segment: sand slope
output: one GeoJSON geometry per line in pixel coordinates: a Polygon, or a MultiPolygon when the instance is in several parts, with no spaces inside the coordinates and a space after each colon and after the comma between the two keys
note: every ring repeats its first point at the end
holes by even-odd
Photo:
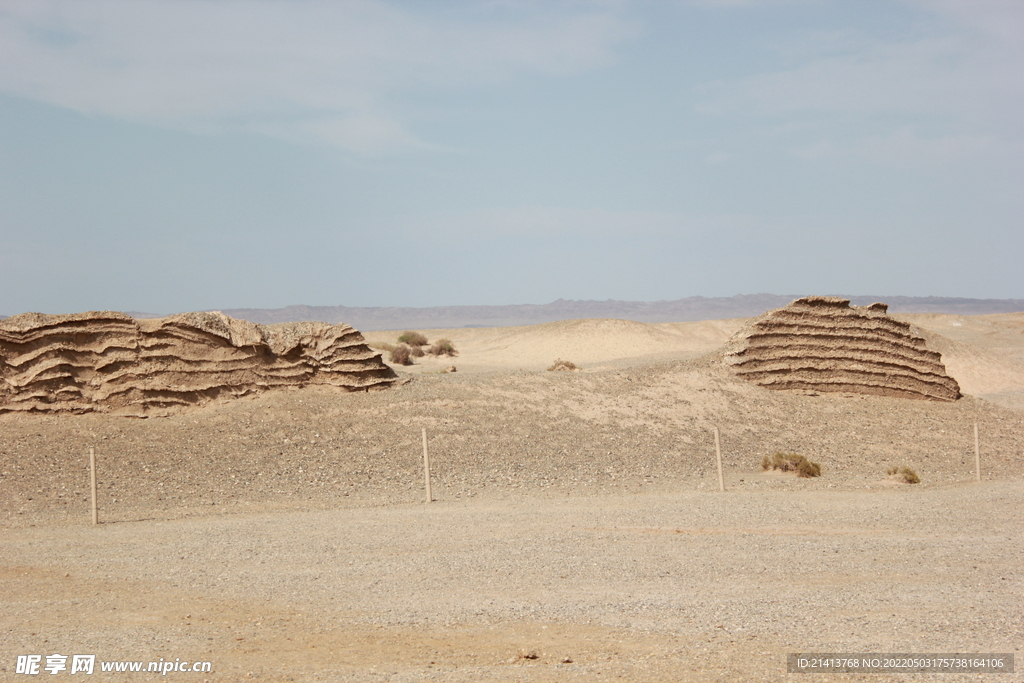
{"type": "Polygon", "coordinates": [[[896,316],[922,329],[930,347],[941,353],[947,370],[958,382],[963,392],[1018,410],[1024,410],[1024,313],[973,316],[922,314],[896,316]]]}
{"type": "MultiPolygon", "coordinates": [[[[415,366],[399,368],[406,372],[431,372],[454,363],[460,372],[494,371],[519,369],[540,370],[547,368],[557,359],[569,360],[587,371],[612,364],[625,365],[665,358],[690,358],[715,350],[744,324],[744,319],[682,323],[648,323],[611,319],[580,319],[518,327],[441,329],[423,330],[431,341],[441,338],[451,339],[459,351],[458,358],[435,360],[429,358],[417,359],[415,366]]],[[[395,342],[401,331],[366,332],[367,342],[395,342]]]]}
{"type": "MultiPolygon", "coordinates": [[[[616,367],[627,367],[657,360],[686,359],[714,352],[754,319],[740,319],[679,323],[643,323],[621,320],[573,320],[519,327],[438,329],[422,330],[431,341],[444,337],[452,340],[459,351],[457,358],[421,358],[411,366],[394,366],[401,373],[414,375],[441,371],[453,363],[460,372],[497,372],[513,370],[539,371],[547,368],[557,357],[575,362],[585,372],[616,367]]],[[[914,334],[923,337],[929,349],[939,352],[948,375],[955,379],[964,394],[983,397],[1008,407],[1024,409],[1024,312],[978,316],[922,314],[892,316],[914,325],[914,334]]],[[[369,343],[394,343],[401,331],[376,331],[364,333],[369,343]]]]}

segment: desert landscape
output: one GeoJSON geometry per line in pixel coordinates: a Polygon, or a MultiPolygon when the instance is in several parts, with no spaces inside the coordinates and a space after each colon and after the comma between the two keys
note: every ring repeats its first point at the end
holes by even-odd
{"type": "MultiPolygon", "coordinates": [[[[865,309],[856,323],[868,338],[875,320],[894,341],[858,341],[856,357],[818,352],[819,331],[803,330],[783,346],[750,342],[779,319],[768,317],[677,323],[582,318],[519,327],[420,329],[429,340],[450,339],[459,355],[417,358],[409,367],[374,359],[405,330],[363,332],[363,340],[315,328],[344,342],[373,381],[309,382],[300,387],[266,387],[249,365],[258,343],[238,337],[227,351],[239,374],[216,380],[245,390],[200,392],[151,412],[87,407],[79,390],[75,410],[45,410],[9,395],[0,402],[0,569],[2,576],[0,679],[14,681],[17,655],[95,654],[98,661],[210,661],[209,673],[171,672],[166,676],[198,681],[787,681],[786,653],[1015,653],[1018,667],[1024,634],[1024,313],[893,315],[865,309]],[[786,390],[767,388],[764,374],[799,347],[810,350],[821,373],[868,372],[880,363],[917,382],[866,393],[809,378],[786,390]],[[821,465],[821,477],[805,478],[760,468],[763,457],[779,452],[800,454],[821,465]],[[100,525],[90,524],[89,448],[97,460],[100,525]],[[433,503],[424,502],[422,429],[431,457],[433,503]],[[905,484],[887,474],[900,466],[915,470],[921,483],[905,484]],[[720,431],[725,491],[719,491],[714,429],[720,431]],[[975,424],[980,436],[982,481],[975,478],[975,424]],[[556,360],[570,361],[578,370],[547,371],[556,360]]],[[[842,674],[843,680],[977,680],[978,674],[842,674]]],[[[96,672],[100,680],[138,680],[155,674],[96,672]]],[[[835,674],[799,674],[799,681],[837,680],[835,674]]],[[[990,674],[997,680],[1021,680],[1018,674],[990,674]]]]}

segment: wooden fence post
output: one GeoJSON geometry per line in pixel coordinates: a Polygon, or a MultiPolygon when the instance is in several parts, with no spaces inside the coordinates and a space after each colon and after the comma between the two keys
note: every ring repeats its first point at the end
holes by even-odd
{"type": "Polygon", "coordinates": [[[98,522],[97,490],[96,477],[96,468],[94,447],[90,447],[89,451],[90,461],[91,494],[92,504],[92,524],[97,526],[98,522]]]}
{"type": "Polygon", "coordinates": [[[422,430],[423,455],[425,487],[426,495],[426,502],[428,503],[432,502],[432,500],[430,466],[427,445],[427,434],[425,426],[422,430]]]}
{"type": "Polygon", "coordinates": [[[979,428],[977,423],[974,423],[974,439],[975,443],[976,467],[976,481],[981,482],[980,450],[979,428]]]}
{"type": "Polygon", "coordinates": [[[717,463],[718,475],[720,491],[725,491],[723,469],[720,442],[720,431],[717,425],[714,428],[715,444],[717,463]]]}

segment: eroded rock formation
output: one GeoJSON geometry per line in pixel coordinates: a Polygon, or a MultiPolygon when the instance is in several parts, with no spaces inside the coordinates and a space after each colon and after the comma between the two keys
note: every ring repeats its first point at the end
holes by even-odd
{"type": "Polygon", "coordinates": [[[394,372],[366,345],[361,334],[351,326],[312,322],[259,325],[214,312],[187,313],[156,320],[137,320],[118,312],[94,312],[68,315],[21,314],[0,321],[0,412],[17,411],[73,412],[99,411],[142,415],[166,413],[182,407],[203,404],[215,399],[240,396],[278,387],[329,385],[348,390],[367,390],[387,387],[397,380],[394,372]]]}
{"type": "Polygon", "coordinates": [[[851,306],[849,300],[833,297],[806,297],[794,301],[785,307],[768,312],[735,336],[728,345],[725,360],[739,376],[766,388],[831,392],[843,392],[947,401],[956,400],[961,395],[957,382],[947,375],[939,353],[927,349],[923,338],[914,334],[909,324],[891,318],[887,313],[887,304],[877,303],[865,307],[851,306]]]}

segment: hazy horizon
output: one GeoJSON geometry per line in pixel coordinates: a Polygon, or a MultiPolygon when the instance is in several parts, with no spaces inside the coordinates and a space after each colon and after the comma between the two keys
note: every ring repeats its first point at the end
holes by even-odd
{"type": "MultiPolygon", "coordinates": [[[[650,301],[557,299],[552,302],[491,305],[445,305],[426,307],[409,307],[397,306],[365,307],[295,304],[273,308],[248,307],[242,308],[217,307],[206,309],[264,324],[310,320],[349,324],[363,331],[412,328],[501,327],[527,325],[571,319],[625,319],[640,322],[686,322],[751,317],[786,305],[795,299],[813,294],[786,294],[758,293],[735,295],[731,297],[691,297],[669,300],[650,301]]],[[[890,313],[938,313],[964,315],[1024,312],[1024,299],[984,299],[949,297],[908,297],[897,295],[857,295],[820,292],[816,295],[837,296],[848,299],[856,307],[878,302],[887,303],[890,313]]],[[[136,318],[161,318],[190,311],[123,311],[136,318]]],[[[18,313],[70,314],[87,311],[19,311],[18,313]]],[[[13,314],[0,312],[0,320],[13,314]]]]}
{"type": "Polygon", "coordinates": [[[1002,0],[880,0],[871,4],[820,0],[730,0],[417,3],[397,0],[218,2],[150,0],[42,1],[0,4],[0,313],[122,310],[157,312],[290,306],[419,307],[583,300],[659,301],[754,292],[898,292],[902,295],[1015,300],[1024,297],[1024,80],[1024,4],[1002,0]]]}

